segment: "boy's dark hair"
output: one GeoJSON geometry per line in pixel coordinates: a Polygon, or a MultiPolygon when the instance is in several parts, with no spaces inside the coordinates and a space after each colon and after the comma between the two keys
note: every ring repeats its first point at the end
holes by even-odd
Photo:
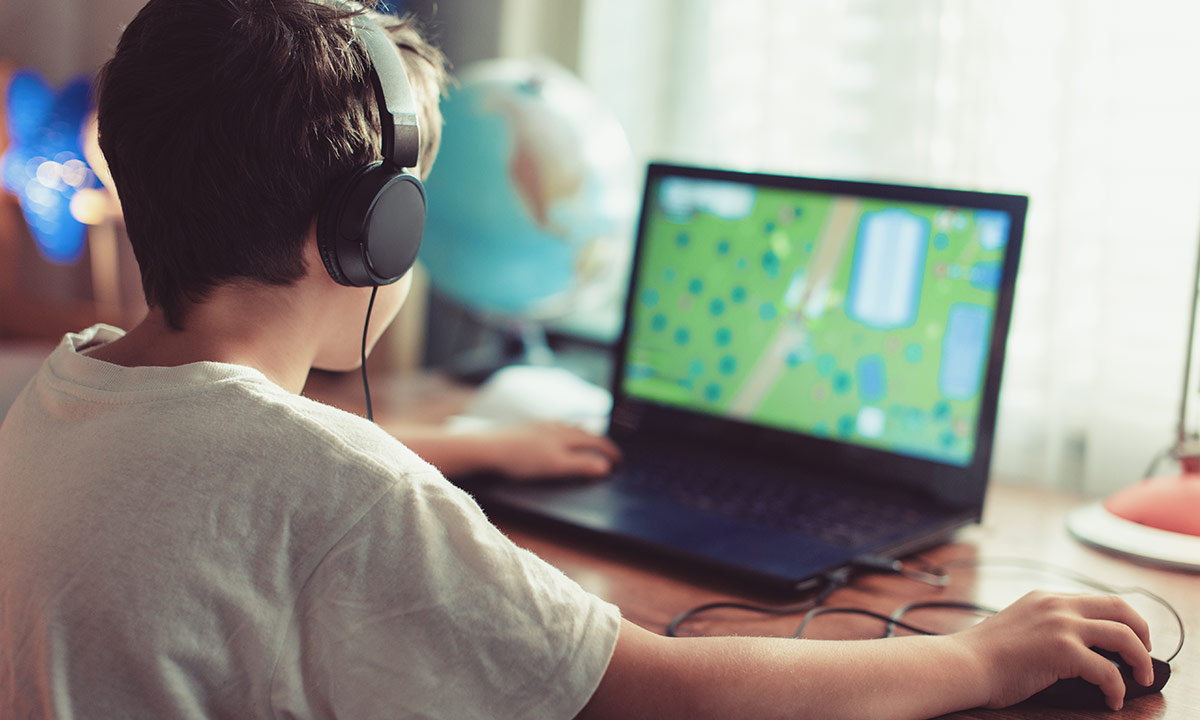
{"type": "MultiPolygon", "coordinates": [[[[330,187],[354,169],[380,157],[378,113],[369,78],[369,58],[353,37],[348,10],[313,0],[150,0],[124,31],[113,58],[104,66],[97,81],[100,146],[112,172],[149,306],[161,308],[170,327],[182,330],[189,305],[201,302],[215,286],[238,279],[287,286],[306,273],[302,250],[309,229],[330,187]]],[[[398,43],[421,113],[422,146],[419,175],[427,174],[439,144],[441,119],[437,103],[446,79],[444,55],[422,39],[411,19],[373,15],[398,43]]]]}

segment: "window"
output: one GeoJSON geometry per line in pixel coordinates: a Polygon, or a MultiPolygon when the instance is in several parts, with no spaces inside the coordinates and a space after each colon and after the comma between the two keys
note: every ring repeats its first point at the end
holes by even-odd
{"type": "Polygon", "coordinates": [[[1058,485],[1095,494],[1108,493],[1138,478],[1149,457],[1172,440],[1178,409],[1200,215],[1200,45],[1194,41],[1200,6],[1186,0],[1151,0],[1134,4],[1112,0],[906,0],[585,0],[581,23],[580,72],[621,117],[638,157],[788,173],[1024,193],[1031,199],[1002,396],[994,470],[1001,480],[1058,485]]]}

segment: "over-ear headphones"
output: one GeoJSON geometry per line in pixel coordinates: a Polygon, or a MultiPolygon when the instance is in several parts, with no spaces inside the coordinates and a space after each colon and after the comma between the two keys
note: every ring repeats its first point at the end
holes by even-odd
{"type": "Polygon", "coordinates": [[[399,280],[415,263],[422,236],[426,212],[425,190],[419,179],[405,170],[418,166],[420,135],[417,111],[412,90],[397,48],[378,24],[360,11],[351,17],[357,39],[370,60],[370,77],[379,110],[383,160],[364,165],[332,189],[319,211],[317,221],[317,244],[323,263],[330,276],[339,284],[358,287],[385,285],[399,280]]]}

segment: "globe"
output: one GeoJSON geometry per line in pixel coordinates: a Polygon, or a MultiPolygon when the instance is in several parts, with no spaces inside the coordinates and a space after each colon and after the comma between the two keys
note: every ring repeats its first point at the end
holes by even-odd
{"type": "Polygon", "coordinates": [[[550,62],[503,59],[484,62],[467,69],[442,104],[445,121],[441,149],[427,182],[428,212],[420,258],[435,288],[484,317],[542,322],[612,298],[621,288],[629,264],[633,212],[636,196],[631,149],[616,117],[573,74],[550,62]]]}

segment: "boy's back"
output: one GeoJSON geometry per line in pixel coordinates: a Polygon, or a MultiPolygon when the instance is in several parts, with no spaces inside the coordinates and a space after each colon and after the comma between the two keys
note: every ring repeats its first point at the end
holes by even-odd
{"type": "Polygon", "coordinates": [[[124,368],[90,358],[78,350],[121,334],[99,326],[66,339],[12,409],[0,430],[0,457],[4,465],[0,514],[0,677],[13,680],[0,698],[1,717],[374,717],[384,707],[390,716],[472,717],[485,707],[489,716],[571,716],[581,708],[604,669],[616,634],[617,613],[502,538],[467,497],[379,428],[354,416],[288,393],[251,368],[212,362],[175,367],[124,368]],[[503,627],[505,643],[488,642],[503,627]]]}

